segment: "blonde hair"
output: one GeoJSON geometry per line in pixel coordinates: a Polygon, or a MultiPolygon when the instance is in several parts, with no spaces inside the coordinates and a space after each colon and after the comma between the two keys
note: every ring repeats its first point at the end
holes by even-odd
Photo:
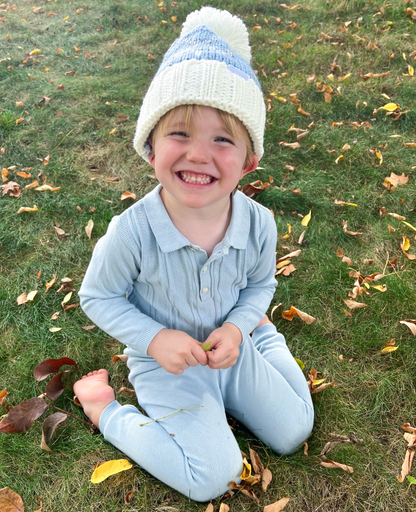
{"type": "MultiPolygon", "coordinates": [[[[245,143],[247,148],[246,157],[244,162],[244,166],[252,162],[254,152],[252,140],[245,126],[239,118],[225,111],[215,108],[226,131],[234,137],[242,139],[245,143]]],[[[165,132],[170,121],[174,115],[178,114],[184,121],[186,130],[189,130],[192,123],[192,119],[196,112],[200,115],[199,105],[194,104],[190,105],[180,105],[170,110],[162,116],[157,124],[150,134],[149,137],[150,146],[153,147],[156,134],[160,132],[165,133],[165,132]]]]}

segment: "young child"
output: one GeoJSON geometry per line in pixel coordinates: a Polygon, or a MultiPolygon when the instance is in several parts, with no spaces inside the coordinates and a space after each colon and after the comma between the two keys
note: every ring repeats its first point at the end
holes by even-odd
{"type": "Polygon", "coordinates": [[[108,372],[103,369],[87,374],[73,386],[86,414],[110,442],[153,475],[195,501],[208,501],[227,491],[231,481],[239,482],[243,464],[240,449],[226,421],[226,410],[278,453],[292,453],[312,430],[313,408],[306,380],[283,339],[265,315],[275,289],[276,226],[271,212],[235,189],[241,177],[255,169],[263,153],[265,108],[260,85],[250,65],[248,34],[242,21],[228,12],[206,7],[188,16],[179,39],[171,45],[142,103],[134,143],[137,152],[154,167],[159,186],[111,222],[106,235],[98,242],[79,294],[83,310],[101,328],[127,346],[129,379],[148,418],[131,405],[120,406],[108,381],[108,372]],[[200,345],[210,342],[207,352],[200,345]]]}

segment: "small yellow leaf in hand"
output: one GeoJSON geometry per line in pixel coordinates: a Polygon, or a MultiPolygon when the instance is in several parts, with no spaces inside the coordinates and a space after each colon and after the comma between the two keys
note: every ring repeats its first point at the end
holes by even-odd
{"type": "Polygon", "coordinates": [[[117,460],[113,460],[103,463],[99,467],[95,469],[91,478],[91,482],[96,484],[101,482],[110,476],[129,469],[132,467],[132,464],[125,459],[121,459],[117,460]]]}
{"type": "Polygon", "coordinates": [[[302,225],[306,227],[311,219],[311,209],[308,214],[305,216],[303,218],[301,222],[302,225]]]}
{"type": "Polygon", "coordinates": [[[201,346],[202,349],[206,352],[206,351],[210,351],[211,349],[211,342],[207,342],[202,345],[201,346]]]}
{"type": "Polygon", "coordinates": [[[400,108],[399,104],[393,103],[387,103],[387,104],[383,106],[378,109],[377,110],[377,111],[381,109],[385,110],[389,112],[393,112],[398,109],[400,109],[400,108]]]}

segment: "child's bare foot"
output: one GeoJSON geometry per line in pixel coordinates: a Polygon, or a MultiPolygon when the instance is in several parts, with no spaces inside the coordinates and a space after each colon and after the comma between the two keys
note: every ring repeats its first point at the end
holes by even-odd
{"type": "Polygon", "coordinates": [[[266,314],[264,317],[256,327],[256,329],[265,324],[269,324],[274,325],[268,318],[266,314]]]}
{"type": "Polygon", "coordinates": [[[99,427],[99,421],[101,414],[106,407],[115,400],[115,395],[113,390],[109,384],[109,375],[106,369],[99,369],[101,370],[91,372],[84,376],[73,385],[74,392],[81,404],[86,415],[96,427],[99,427]]]}

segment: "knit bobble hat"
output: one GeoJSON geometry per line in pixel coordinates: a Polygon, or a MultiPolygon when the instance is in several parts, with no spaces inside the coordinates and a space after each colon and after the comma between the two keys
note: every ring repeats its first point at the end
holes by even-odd
{"type": "Polygon", "coordinates": [[[255,152],[260,159],[263,154],[263,140],[266,112],[261,87],[250,65],[251,53],[247,29],[242,21],[228,12],[209,7],[204,7],[199,11],[192,12],[187,17],[179,38],[169,48],[144,98],[137,123],[134,141],[134,149],[148,162],[151,150],[148,141],[150,133],[164,114],[177,106],[187,104],[195,104],[214,107],[234,115],[245,125],[252,140],[255,152]]]}

